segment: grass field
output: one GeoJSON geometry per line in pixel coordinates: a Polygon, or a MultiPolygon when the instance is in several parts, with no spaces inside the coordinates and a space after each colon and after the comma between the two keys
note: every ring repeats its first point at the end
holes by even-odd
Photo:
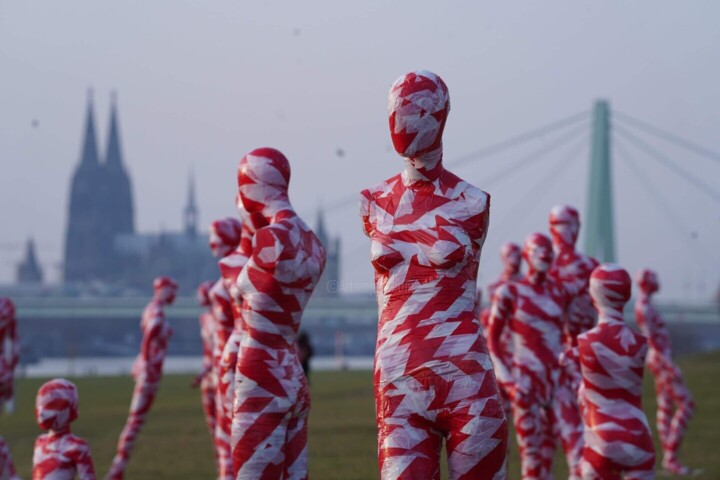
{"type": "MultiPolygon", "coordinates": [[[[316,372],[312,378],[312,395],[313,407],[310,420],[310,472],[313,479],[378,479],[376,454],[372,383],[370,372],[316,372]]],[[[197,391],[189,389],[190,376],[168,376],[164,380],[149,420],[140,437],[128,471],[129,480],[193,479],[214,479],[213,458],[209,436],[204,423],[197,391]]],[[[698,408],[684,446],[682,457],[689,465],[704,468],[704,474],[699,479],[720,479],[720,456],[717,451],[720,440],[720,353],[684,359],[680,362],[695,398],[698,408]]],[[[88,440],[91,446],[99,479],[106,473],[113,455],[116,441],[125,419],[133,386],[130,378],[74,378],[80,392],[80,418],[74,426],[74,432],[88,440]]],[[[21,475],[30,479],[32,447],[39,430],[33,421],[34,396],[42,380],[19,380],[17,387],[17,411],[11,416],[0,417],[0,432],[9,444],[21,475]]],[[[647,381],[645,403],[650,421],[654,422],[654,401],[651,382],[647,381]]],[[[510,478],[519,478],[519,465],[515,443],[511,441],[512,448],[510,478]]],[[[558,456],[557,479],[565,478],[566,467],[558,456]]]]}

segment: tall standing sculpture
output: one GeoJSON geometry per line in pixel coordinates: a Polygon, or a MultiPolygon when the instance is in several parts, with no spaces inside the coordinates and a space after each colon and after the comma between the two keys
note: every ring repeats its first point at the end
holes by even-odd
{"type": "Polygon", "coordinates": [[[236,395],[232,431],[238,435],[232,455],[236,479],[307,479],[307,418],[310,406],[309,390],[297,353],[296,339],[303,311],[324,269],[326,256],[320,240],[295,212],[289,200],[290,164],[282,153],[272,148],[260,148],[249,153],[241,160],[238,171],[239,192],[243,206],[250,215],[259,213],[268,225],[255,232],[250,258],[238,277],[237,286],[242,299],[242,337],[236,373],[236,395]]]}
{"type": "Polygon", "coordinates": [[[0,297],[0,410],[4,409],[10,413],[14,407],[14,372],[19,360],[19,356],[20,346],[15,315],[15,308],[13,302],[8,298],[4,297],[0,297]]]}
{"type": "Polygon", "coordinates": [[[108,480],[123,480],[126,467],[137,437],[145,422],[160,385],[163,371],[163,365],[172,331],[164,313],[164,308],[174,302],[178,287],[177,283],[169,277],[157,277],[153,284],[154,291],[152,299],[143,312],[141,322],[142,340],[141,349],[134,363],[132,372],[135,384],[128,418],[118,441],[117,450],[107,477],[108,480]]]}
{"type": "Polygon", "coordinates": [[[564,325],[564,350],[560,360],[560,370],[556,396],[559,402],[561,411],[557,420],[566,444],[566,459],[571,468],[570,478],[578,478],[580,474],[579,466],[583,447],[583,425],[578,406],[577,392],[580,380],[580,370],[577,348],[577,335],[593,327],[596,315],[588,290],[590,275],[598,264],[596,260],[576,250],[576,245],[580,228],[580,218],[576,209],[566,205],[552,207],[549,217],[549,225],[555,256],[549,275],[569,291],[574,292],[567,309],[564,325]]]}
{"type": "Polygon", "coordinates": [[[78,418],[78,395],[76,385],[64,379],[54,379],[42,385],[38,392],[36,399],[36,419],[40,428],[49,432],[39,436],[34,446],[32,479],[37,480],[96,480],[90,449],[86,441],[70,433],[70,424],[78,418]]]}
{"type": "Polygon", "coordinates": [[[584,425],[584,445],[581,467],[583,480],[629,479],[638,480],[652,480],[654,476],[655,453],[651,434],[641,401],[644,362],[647,351],[647,341],[624,324],[623,308],[631,296],[631,279],[627,272],[617,265],[603,264],[592,272],[589,289],[599,316],[598,325],[578,337],[582,376],[580,391],[584,425]]]}
{"type": "MultiPolygon", "coordinates": [[[[559,358],[562,351],[562,335],[565,316],[571,296],[564,287],[547,274],[553,260],[552,243],[548,237],[538,232],[527,237],[523,247],[523,257],[527,264],[527,271],[523,279],[507,283],[496,290],[492,302],[488,336],[491,352],[499,351],[505,329],[509,329],[512,339],[512,358],[508,363],[507,358],[492,356],[497,377],[510,397],[517,441],[520,448],[522,479],[546,479],[552,477],[552,467],[556,446],[557,432],[561,418],[561,405],[556,395],[559,375],[559,358]]],[[[563,437],[565,429],[559,428],[562,445],[566,453],[575,446],[571,438],[563,437]]],[[[572,476],[575,465],[570,463],[569,469],[572,476]]]]}
{"type": "Polygon", "coordinates": [[[442,136],[450,106],[448,89],[440,77],[428,71],[418,71],[401,76],[392,86],[389,96],[389,121],[393,146],[404,159],[403,172],[361,193],[361,214],[364,230],[371,240],[371,261],[374,268],[379,315],[374,377],[380,472],[382,480],[428,478],[439,479],[440,451],[445,438],[451,479],[496,479],[505,477],[507,427],[490,358],[481,331],[476,290],[478,264],[489,223],[490,196],[445,169],[442,162],[442,136]]]}
{"type": "Polygon", "coordinates": [[[209,292],[213,285],[213,281],[206,281],[199,285],[197,292],[198,303],[203,309],[199,317],[200,336],[202,343],[203,352],[201,372],[196,377],[191,386],[194,388],[200,387],[202,405],[207,425],[213,439],[213,449],[214,447],[214,441],[216,421],[215,396],[217,385],[216,373],[213,367],[213,343],[215,331],[215,321],[210,306],[209,292]]]}
{"type": "Polygon", "coordinates": [[[680,370],[673,360],[669,333],[663,319],[652,303],[652,296],[661,288],[656,274],[653,270],[643,269],[637,275],[636,279],[641,291],[636,302],[635,309],[636,320],[643,334],[648,339],[649,349],[646,363],[654,378],[657,401],[656,425],[663,452],[662,467],[670,473],[684,475],[692,473],[691,469],[681,463],[678,458],[679,451],[690,420],[694,412],[694,402],[680,370]]]}
{"type": "MultiPolygon", "coordinates": [[[[231,433],[232,413],[232,396],[233,390],[231,383],[234,374],[235,362],[228,359],[229,351],[236,351],[237,347],[230,340],[239,320],[239,312],[230,293],[230,282],[222,275],[210,290],[210,299],[216,328],[214,338],[213,362],[217,380],[216,407],[215,446],[219,469],[217,479],[222,480],[230,480],[234,478],[232,467],[231,433]]],[[[234,218],[229,217],[212,223],[210,229],[210,249],[218,261],[221,272],[226,258],[232,257],[241,240],[243,227],[240,221],[234,218]]]]}

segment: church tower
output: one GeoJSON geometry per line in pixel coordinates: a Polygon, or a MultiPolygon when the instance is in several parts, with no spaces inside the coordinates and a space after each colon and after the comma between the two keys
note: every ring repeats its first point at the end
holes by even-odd
{"type": "Polygon", "coordinates": [[[98,155],[93,108],[92,92],[88,91],[85,125],[79,164],[76,168],[72,178],[69,206],[69,218],[66,232],[64,272],[64,281],[73,282],[91,280],[95,278],[99,272],[96,260],[107,246],[102,244],[98,228],[104,213],[98,200],[103,181],[103,174],[98,155]]]}
{"type": "Polygon", "coordinates": [[[117,97],[114,91],[111,98],[111,110],[109,132],[104,168],[106,176],[107,200],[106,206],[108,210],[109,232],[112,238],[120,234],[134,234],[134,212],[132,196],[132,188],[129,176],[124,165],[122,153],[117,107],[117,97]]]}
{"type": "Polygon", "coordinates": [[[339,264],[340,250],[340,238],[331,239],[326,230],[323,211],[319,208],[318,213],[316,226],[314,232],[325,248],[326,254],[326,265],[314,294],[321,297],[334,297],[340,295],[340,268],[339,264]]]}
{"type": "Polygon", "coordinates": [[[197,228],[198,222],[198,209],[196,205],[195,192],[195,186],[194,175],[191,171],[188,184],[188,189],[187,202],[183,212],[183,217],[184,233],[189,236],[196,236],[198,232],[197,228]]]}
{"type": "Polygon", "coordinates": [[[34,284],[41,284],[43,279],[43,273],[36,256],[34,242],[32,238],[27,240],[25,257],[17,267],[16,276],[16,282],[21,285],[34,284]]]}

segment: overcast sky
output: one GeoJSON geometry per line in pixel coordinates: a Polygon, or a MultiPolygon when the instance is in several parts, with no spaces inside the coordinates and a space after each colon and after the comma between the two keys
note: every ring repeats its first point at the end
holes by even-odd
{"type": "MultiPolygon", "coordinates": [[[[173,0],[108,2],[64,0],[0,2],[0,282],[10,282],[26,237],[35,236],[41,261],[51,279],[58,280],[66,224],[70,177],[79,159],[87,89],[93,86],[100,145],[105,150],[111,90],[117,90],[125,162],[132,176],[138,231],[178,230],[191,167],[195,169],[202,224],[234,212],[235,172],[239,158],[252,148],[268,145],[281,149],[292,163],[291,199],[312,226],[318,204],[327,206],[400,171],[402,162],[391,148],[386,118],[387,92],[394,79],[409,70],[428,69],[440,74],[449,86],[452,105],[444,142],[446,161],[563,117],[590,110],[596,98],[609,99],[613,108],[720,152],[720,95],[720,1],[626,1],[424,2],[367,0],[360,2],[196,2],[173,0]]],[[[656,268],[664,285],[663,298],[695,301],[713,295],[720,282],[720,204],[625,142],[621,147],[676,213],[669,213],[617,157],[613,167],[618,258],[632,272],[645,265],[656,268]]],[[[481,266],[482,284],[499,273],[498,248],[506,239],[521,242],[529,232],[546,229],[548,209],[556,203],[572,203],[585,212],[589,130],[503,182],[484,183],[506,165],[561,137],[551,135],[504,154],[464,164],[454,172],[492,194],[491,227],[481,266]]],[[[362,284],[371,281],[367,240],[363,235],[354,204],[328,213],[328,228],[343,237],[343,280],[362,284]]],[[[720,190],[720,164],[643,136],[677,163],[720,190]]]]}

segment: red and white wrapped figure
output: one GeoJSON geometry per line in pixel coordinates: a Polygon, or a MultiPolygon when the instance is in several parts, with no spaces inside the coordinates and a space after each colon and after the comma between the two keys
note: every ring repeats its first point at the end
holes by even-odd
{"type": "Polygon", "coordinates": [[[236,372],[236,395],[233,422],[233,465],[237,479],[308,479],[307,460],[307,420],[310,407],[310,398],[306,380],[297,354],[296,339],[303,311],[324,269],[326,254],[320,240],[295,212],[289,200],[290,165],[283,153],[271,148],[259,148],[245,155],[239,165],[238,176],[239,193],[244,207],[250,215],[259,213],[267,225],[257,230],[253,238],[251,254],[237,281],[237,287],[242,299],[242,337],[236,372]]]}
{"type": "Polygon", "coordinates": [[[599,316],[597,326],[579,335],[578,339],[582,376],[582,384],[580,390],[584,427],[584,446],[581,465],[582,480],[602,480],[615,479],[652,480],[654,475],[655,452],[650,430],[641,400],[644,363],[647,350],[647,342],[643,337],[625,325],[623,318],[623,307],[631,297],[631,279],[627,272],[617,265],[603,264],[593,271],[590,279],[589,290],[599,316]]]}
{"type": "Polygon", "coordinates": [[[658,311],[652,303],[652,296],[659,290],[660,286],[656,273],[652,270],[644,269],[637,273],[636,281],[641,290],[635,305],[635,318],[642,332],[648,340],[649,348],[647,359],[647,365],[654,378],[657,402],[656,425],[663,452],[662,467],[670,473],[684,475],[692,473],[691,469],[681,463],[678,458],[679,451],[686,432],[689,421],[693,415],[695,406],[691,394],[684,381],[681,371],[673,360],[669,333],[666,325],[658,311]]]}
{"type": "Polygon", "coordinates": [[[152,299],[143,312],[141,322],[142,339],[141,348],[133,366],[132,374],[135,380],[135,384],[128,418],[119,438],[116,454],[107,477],[108,480],[120,480],[124,478],[125,470],[137,437],[146,421],[147,417],[160,385],[163,372],[163,366],[171,336],[173,331],[165,316],[164,308],[174,302],[177,293],[178,285],[172,278],[163,276],[155,279],[153,285],[154,291],[152,299]]]}
{"type": "Polygon", "coordinates": [[[596,315],[588,290],[590,275],[598,264],[596,260],[576,250],[576,245],[580,228],[580,218],[576,209],[566,205],[552,207],[549,217],[549,225],[555,256],[549,275],[564,286],[566,290],[572,293],[564,325],[564,350],[560,359],[560,374],[556,396],[560,403],[561,409],[558,419],[558,425],[568,447],[565,451],[568,465],[572,466],[570,478],[576,478],[580,475],[579,467],[583,446],[583,426],[578,405],[577,393],[581,379],[576,336],[594,326],[596,315]]]}
{"type": "Polygon", "coordinates": [[[0,410],[4,409],[9,412],[13,411],[14,403],[14,372],[19,360],[20,345],[18,335],[14,303],[8,298],[4,297],[0,297],[0,410]]]}
{"type": "Polygon", "coordinates": [[[200,388],[203,410],[208,428],[214,440],[216,420],[215,395],[217,386],[216,373],[213,367],[213,343],[215,331],[215,321],[210,306],[209,292],[214,283],[211,280],[201,283],[197,290],[197,297],[199,305],[204,308],[199,317],[200,337],[201,337],[203,353],[201,371],[193,381],[192,387],[196,388],[200,388]]]}
{"type": "Polygon", "coordinates": [[[479,320],[480,308],[476,294],[478,263],[489,225],[490,196],[443,168],[442,135],[450,107],[448,89],[440,77],[428,71],[418,71],[401,76],[391,87],[388,106],[391,135],[395,149],[404,159],[404,172],[362,192],[360,210],[364,231],[371,238],[371,262],[374,267],[379,316],[374,375],[380,473],[382,479],[440,479],[440,450],[445,439],[450,479],[505,479],[507,427],[492,367],[479,320]]]}
{"type": "Polygon", "coordinates": [[[2,436],[0,436],[0,479],[17,480],[21,480],[16,471],[9,447],[2,436]]]}
{"type": "MultiPolygon", "coordinates": [[[[538,232],[528,236],[523,246],[523,258],[527,264],[527,272],[522,279],[506,283],[496,290],[492,300],[488,337],[491,352],[501,351],[500,345],[506,329],[510,331],[512,356],[511,360],[493,355],[493,361],[497,378],[510,397],[517,441],[519,446],[523,479],[541,479],[552,478],[552,469],[558,428],[565,453],[574,448],[573,438],[565,437],[563,429],[558,426],[562,406],[556,395],[560,370],[559,359],[562,349],[562,333],[566,311],[571,297],[563,285],[547,274],[553,260],[552,243],[548,237],[538,232]]],[[[570,464],[570,474],[573,475],[575,464],[570,464]]]]}
{"type": "Polygon", "coordinates": [[[39,480],[96,480],[90,449],[86,441],[70,433],[70,424],[78,418],[78,394],[76,386],[70,381],[63,379],[54,379],[42,385],[37,394],[35,414],[38,425],[48,432],[39,436],[35,443],[33,455],[33,465],[32,480],[39,480]]]}
{"type": "MultiPolygon", "coordinates": [[[[217,381],[216,404],[215,448],[218,461],[218,480],[233,480],[231,438],[232,409],[234,392],[233,383],[238,347],[238,336],[239,311],[230,292],[231,282],[222,275],[210,289],[210,298],[215,324],[213,363],[217,381]]],[[[217,259],[222,274],[225,261],[235,258],[237,249],[241,241],[243,227],[240,221],[234,218],[229,217],[211,223],[209,243],[212,253],[217,259]]]]}

